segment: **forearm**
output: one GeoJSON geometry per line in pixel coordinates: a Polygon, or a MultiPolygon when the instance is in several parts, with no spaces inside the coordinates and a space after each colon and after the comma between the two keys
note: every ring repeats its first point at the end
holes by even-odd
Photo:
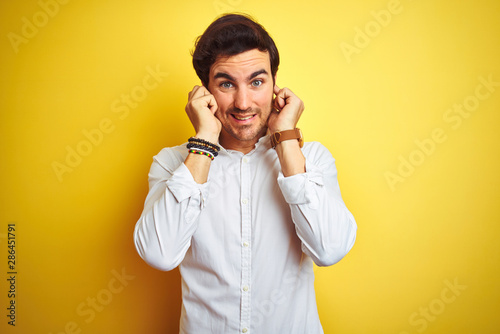
{"type": "Polygon", "coordinates": [[[330,265],[339,261],[352,247],[355,239],[357,227],[354,218],[343,202],[338,185],[336,168],[333,158],[326,148],[318,143],[309,143],[304,149],[306,159],[306,173],[286,177],[282,175],[277,179],[286,201],[290,206],[293,221],[296,227],[296,232],[302,243],[304,253],[312,257],[315,263],[319,265],[330,265]]]}
{"type": "Polygon", "coordinates": [[[290,205],[292,216],[296,229],[297,234],[301,240],[303,251],[312,258],[317,265],[322,266],[327,266],[332,265],[340,261],[350,250],[355,242],[356,234],[356,225],[353,216],[343,204],[334,199],[328,198],[328,196],[320,195],[318,199],[317,208],[309,204],[296,204],[290,205]]]}
{"type": "Polygon", "coordinates": [[[134,233],[134,240],[136,248],[139,254],[144,261],[153,267],[161,270],[168,271],[174,269],[183,260],[184,256],[190,245],[190,240],[197,227],[196,222],[186,223],[186,217],[188,214],[188,203],[177,203],[169,196],[167,189],[163,195],[154,203],[150,210],[145,211],[141,216],[136,225],[134,233]]]}
{"type": "MultiPolygon", "coordinates": [[[[186,158],[184,162],[185,166],[187,167],[196,183],[202,184],[207,182],[212,159],[214,159],[206,155],[195,154],[193,153],[189,153],[186,158]]],[[[199,140],[204,141],[204,145],[209,144],[216,148],[217,150],[221,149],[216,145],[219,134],[218,132],[205,132],[201,133],[197,133],[195,137],[189,140],[199,140]]]]}
{"type": "Polygon", "coordinates": [[[134,236],[135,245],[140,256],[150,265],[161,270],[170,270],[176,267],[182,260],[191,243],[191,238],[197,228],[199,216],[204,205],[208,188],[207,184],[197,185],[193,179],[188,169],[182,164],[170,175],[160,164],[155,162],[151,169],[149,177],[153,179],[151,188],[146,200],[143,212],[135,227],[134,236]]]}
{"type": "Polygon", "coordinates": [[[188,154],[184,163],[190,172],[194,179],[196,183],[201,184],[207,182],[211,163],[211,159],[207,156],[195,154],[188,154]]]}
{"type": "Polygon", "coordinates": [[[280,163],[282,172],[285,177],[287,177],[302,173],[305,173],[305,158],[302,152],[297,140],[287,140],[280,143],[275,147],[280,163]]]}
{"type": "Polygon", "coordinates": [[[183,259],[190,246],[192,236],[196,231],[200,213],[203,208],[208,192],[208,178],[211,162],[219,149],[216,144],[221,128],[221,123],[214,115],[217,109],[217,104],[215,98],[205,87],[195,86],[188,96],[188,102],[185,109],[188,116],[196,131],[196,138],[190,138],[187,146],[193,151],[186,154],[185,147],[172,148],[163,150],[155,159],[150,171],[150,188],[143,211],[134,231],[134,239],[137,250],[140,255],[148,264],[162,270],[169,270],[175,268],[183,259]]]}

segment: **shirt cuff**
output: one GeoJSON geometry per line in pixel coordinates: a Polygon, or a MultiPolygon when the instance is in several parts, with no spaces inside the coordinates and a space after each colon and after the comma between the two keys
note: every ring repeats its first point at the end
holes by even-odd
{"type": "Polygon", "coordinates": [[[310,163],[306,160],[306,172],[287,177],[285,177],[280,170],[277,180],[285,200],[289,204],[307,204],[315,201],[317,197],[315,186],[324,186],[323,178],[323,174],[320,168],[310,163]]]}
{"type": "Polygon", "coordinates": [[[186,199],[197,195],[201,195],[201,206],[204,207],[204,203],[206,198],[209,191],[209,180],[205,183],[201,184],[196,183],[191,173],[187,167],[183,162],[174,172],[171,177],[166,183],[168,188],[179,203],[186,199]]]}

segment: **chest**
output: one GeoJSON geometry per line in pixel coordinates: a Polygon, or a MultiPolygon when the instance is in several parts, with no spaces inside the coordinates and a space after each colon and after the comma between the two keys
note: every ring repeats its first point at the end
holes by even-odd
{"type": "Polygon", "coordinates": [[[260,250],[264,253],[270,248],[280,247],[281,240],[289,240],[295,236],[294,226],[291,218],[290,209],[281,192],[277,180],[280,169],[279,161],[274,153],[257,157],[251,157],[243,156],[238,159],[225,157],[212,166],[209,174],[210,182],[210,189],[206,205],[201,214],[198,228],[193,237],[193,247],[200,251],[216,254],[234,251],[238,253],[242,244],[249,243],[253,253],[260,250]]]}

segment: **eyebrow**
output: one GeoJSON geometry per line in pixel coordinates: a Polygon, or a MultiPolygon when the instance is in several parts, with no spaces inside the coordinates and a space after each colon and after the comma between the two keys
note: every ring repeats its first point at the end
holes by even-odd
{"type": "MultiPolygon", "coordinates": [[[[220,78],[225,78],[231,81],[236,81],[234,77],[233,77],[227,73],[223,72],[219,72],[214,75],[214,80],[220,78]]],[[[250,80],[261,74],[269,75],[267,71],[265,69],[261,69],[252,73],[247,79],[248,80],[250,80]]]]}

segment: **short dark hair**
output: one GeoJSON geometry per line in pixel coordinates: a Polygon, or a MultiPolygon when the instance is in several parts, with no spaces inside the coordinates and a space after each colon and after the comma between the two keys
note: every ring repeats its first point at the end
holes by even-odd
{"type": "Polygon", "coordinates": [[[264,28],[251,17],[244,14],[225,14],[214,21],[196,41],[194,51],[192,52],[194,68],[203,85],[208,88],[210,68],[220,56],[233,56],[253,49],[257,49],[263,52],[267,51],[270,58],[271,71],[273,80],[277,72],[279,64],[279,53],[273,40],[264,28]]]}

